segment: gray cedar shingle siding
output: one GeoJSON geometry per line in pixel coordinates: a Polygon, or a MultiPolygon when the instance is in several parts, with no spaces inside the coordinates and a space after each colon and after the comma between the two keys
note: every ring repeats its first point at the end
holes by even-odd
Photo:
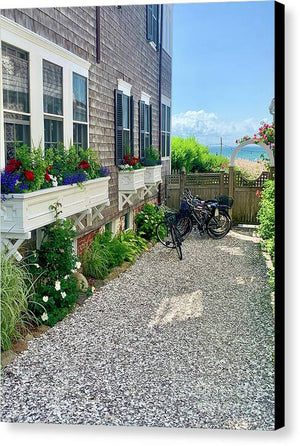
{"type": "MultiPolygon", "coordinates": [[[[138,102],[143,91],[151,95],[151,102],[153,106],[153,146],[157,148],[159,144],[158,125],[158,117],[159,53],[152,48],[146,38],[146,5],[135,5],[133,6],[123,6],[119,9],[115,6],[100,7],[100,63],[96,64],[96,7],[39,8],[0,10],[1,14],[77,55],[91,63],[89,74],[89,145],[99,152],[102,163],[110,168],[112,177],[109,190],[110,205],[104,212],[104,223],[111,220],[119,215],[118,206],[118,180],[115,160],[114,91],[117,87],[117,80],[121,78],[132,85],[132,93],[135,99],[134,128],[134,143],[136,155],[139,149],[138,102]]],[[[162,93],[167,96],[171,96],[171,58],[163,51],[162,93]]]]}

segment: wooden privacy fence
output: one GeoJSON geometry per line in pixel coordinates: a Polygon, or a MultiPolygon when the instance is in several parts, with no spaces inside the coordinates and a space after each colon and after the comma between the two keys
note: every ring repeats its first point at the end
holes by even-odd
{"type": "Polygon", "coordinates": [[[222,171],[217,173],[193,173],[187,174],[183,171],[180,173],[167,175],[165,181],[165,194],[168,206],[172,208],[179,209],[180,201],[185,188],[189,188],[193,195],[198,195],[203,199],[210,199],[220,195],[227,195],[234,197],[234,204],[232,210],[232,218],[234,224],[257,224],[256,218],[259,206],[260,199],[257,195],[257,190],[261,190],[265,180],[273,177],[273,172],[263,172],[256,180],[247,180],[239,171],[235,171],[233,167],[229,167],[229,174],[222,171]]]}

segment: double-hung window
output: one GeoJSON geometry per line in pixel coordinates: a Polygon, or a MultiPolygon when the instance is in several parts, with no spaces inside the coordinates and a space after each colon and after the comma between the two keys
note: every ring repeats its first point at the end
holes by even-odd
{"type": "Polygon", "coordinates": [[[45,150],[51,147],[55,149],[61,144],[63,144],[64,139],[63,134],[63,68],[46,60],[43,60],[43,100],[44,122],[44,144],[45,150]]]}
{"type": "Polygon", "coordinates": [[[139,139],[140,159],[143,160],[146,155],[146,149],[152,146],[152,107],[149,103],[145,103],[142,99],[139,103],[139,139]]]}
{"type": "Polygon", "coordinates": [[[29,53],[3,42],[2,41],[2,68],[3,90],[3,107],[4,129],[4,140],[5,162],[10,159],[15,157],[15,147],[25,144],[30,145],[30,112],[29,89],[29,53]]]}
{"type": "Polygon", "coordinates": [[[51,147],[56,148],[61,142],[67,149],[72,142],[77,146],[88,147],[88,71],[90,67],[90,63],[74,54],[16,23],[0,15],[1,40],[0,95],[0,159],[1,167],[10,159],[16,156],[16,146],[26,145],[47,150],[51,147]]]}
{"type": "Polygon", "coordinates": [[[147,27],[146,32],[147,38],[150,42],[154,42],[153,43],[156,48],[158,47],[159,37],[159,5],[147,5],[146,8],[146,21],[147,27]]]}
{"type": "Polygon", "coordinates": [[[126,153],[134,154],[134,137],[133,133],[134,123],[134,103],[133,96],[127,94],[119,89],[115,90],[115,124],[116,156],[116,164],[118,165],[122,164],[124,157],[126,153]]]}
{"type": "Polygon", "coordinates": [[[162,103],[162,118],[161,139],[161,155],[164,159],[164,157],[169,157],[170,155],[170,144],[171,122],[171,118],[170,105],[168,105],[164,103],[162,103]]]}
{"type": "Polygon", "coordinates": [[[88,140],[87,136],[88,134],[87,111],[87,78],[73,72],[73,145],[86,149],[88,144],[88,140]]]}

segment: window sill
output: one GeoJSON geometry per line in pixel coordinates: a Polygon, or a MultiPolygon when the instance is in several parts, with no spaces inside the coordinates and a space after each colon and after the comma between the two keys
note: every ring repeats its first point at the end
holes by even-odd
{"type": "Polygon", "coordinates": [[[153,41],[149,41],[150,46],[156,51],[158,51],[158,47],[157,46],[153,41]]]}

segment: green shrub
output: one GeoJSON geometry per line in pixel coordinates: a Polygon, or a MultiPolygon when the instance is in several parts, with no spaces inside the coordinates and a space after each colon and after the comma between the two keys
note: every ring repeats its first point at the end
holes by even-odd
{"type": "Polygon", "coordinates": [[[228,163],[228,159],[218,155],[212,155],[207,147],[198,143],[194,137],[183,138],[181,137],[173,137],[171,141],[172,143],[171,159],[172,163],[172,169],[176,170],[180,170],[184,167],[186,169],[186,173],[195,172],[202,172],[219,171],[222,167],[228,163]]]}
{"type": "Polygon", "coordinates": [[[258,232],[263,240],[263,246],[272,258],[273,262],[275,261],[275,184],[274,180],[267,180],[261,193],[261,199],[260,206],[257,217],[259,224],[258,232]]]}
{"type": "MultiPolygon", "coordinates": [[[[270,255],[274,266],[275,266],[275,180],[267,180],[261,193],[261,199],[259,211],[257,217],[259,224],[258,232],[261,236],[263,249],[270,255]]],[[[274,270],[270,269],[268,272],[269,276],[269,279],[272,291],[274,291],[275,285],[275,279],[274,270]]]]}
{"type": "Polygon", "coordinates": [[[73,274],[80,266],[78,259],[73,250],[73,242],[76,232],[71,221],[57,218],[55,222],[45,228],[45,235],[40,248],[30,258],[30,266],[32,273],[37,276],[34,300],[30,307],[40,322],[52,326],[57,322],[63,319],[73,309],[75,304],[78,299],[80,290],[77,280],[73,274]]]}
{"type": "Polygon", "coordinates": [[[160,210],[158,210],[156,206],[147,202],[142,208],[141,212],[137,213],[135,217],[136,231],[138,235],[148,240],[156,240],[156,227],[159,222],[163,221],[164,217],[164,213],[160,210]]]}
{"type": "Polygon", "coordinates": [[[135,234],[133,230],[126,230],[128,231],[121,232],[118,237],[119,237],[120,241],[126,248],[126,256],[124,260],[130,262],[134,262],[137,256],[141,254],[144,250],[146,250],[148,245],[147,241],[143,238],[135,234]]]}
{"type": "Polygon", "coordinates": [[[90,277],[98,279],[104,279],[114,267],[121,265],[125,261],[134,262],[137,255],[147,248],[147,241],[136,235],[132,230],[127,230],[129,231],[122,232],[115,236],[110,231],[106,231],[101,234],[97,234],[89,248],[84,251],[82,260],[83,262],[83,273],[90,277]]]}
{"type": "Polygon", "coordinates": [[[34,320],[28,309],[28,302],[31,297],[33,290],[32,276],[31,275],[24,264],[18,263],[12,258],[7,260],[3,254],[1,256],[1,349],[6,350],[10,349],[13,340],[21,337],[20,330],[25,331],[27,324],[34,320]]]}

